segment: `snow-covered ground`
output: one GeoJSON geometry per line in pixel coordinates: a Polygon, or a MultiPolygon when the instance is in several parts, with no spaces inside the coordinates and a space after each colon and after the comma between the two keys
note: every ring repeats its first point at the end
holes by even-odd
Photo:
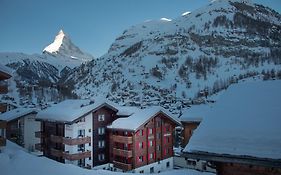
{"type": "MultiPolygon", "coordinates": [[[[3,175],[94,175],[109,175],[107,174],[116,175],[124,174],[129,175],[133,173],[127,173],[113,172],[105,170],[91,170],[83,169],[79,167],[73,165],[60,163],[44,157],[38,157],[34,155],[29,154],[22,148],[11,142],[7,141],[7,145],[4,149],[2,153],[0,153],[0,174],[3,175]]],[[[214,175],[210,173],[204,173],[192,170],[186,169],[182,169],[178,170],[166,171],[159,174],[166,175],[214,175]]]]}

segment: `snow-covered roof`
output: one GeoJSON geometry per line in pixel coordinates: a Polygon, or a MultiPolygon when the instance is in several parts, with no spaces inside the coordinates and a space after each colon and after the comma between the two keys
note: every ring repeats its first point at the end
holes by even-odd
{"type": "Polygon", "coordinates": [[[191,106],[191,108],[184,110],[181,116],[180,115],[180,120],[183,122],[201,122],[204,117],[206,117],[212,108],[212,106],[208,104],[203,104],[201,105],[195,105],[191,106]]]}
{"type": "Polygon", "coordinates": [[[202,122],[194,134],[183,152],[203,152],[219,154],[240,155],[264,158],[281,159],[281,131],[280,127],[281,119],[281,80],[277,81],[256,82],[246,83],[241,83],[231,86],[220,98],[206,118],[202,122]]]}
{"type": "Polygon", "coordinates": [[[1,73],[7,74],[7,75],[9,78],[12,74],[12,70],[9,68],[1,64],[0,65],[0,73],[3,72],[1,73]]]}
{"type": "Polygon", "coordinates": [[[57,121],[64,122],[72,122],[80,117],[81,117],[92,111],[99,109],[101,107],[106,106],[116,111],[117,115],[128,116],[132,114],[136,108],[132,107],[126,107],[120,106],[114,103],[110,102],[106,100],[99,100],[95,102],[91,102],[90,100],[66,100],[62,102],[57,104],[56,104],[51,107],[41,111],[37,114],[37,118],[43,120],[57,121]]]}
{"type": "Polygon", "coordinates": [[[112,124],[113,125],[108,126],[108,128],[120,129],[137,130],[137,129],[151,118],[161,112],[171,119],[173,121],[180,125],[180,123],[177,118],[161,107],[157,106],[152,106],[154,107],[150,107],[140,110],[139,110],[129,117],[116,119],[112,124]]]}
{"type": "Polygon", "coordinates": [[[37,110],[33,108],[17,108],[15,109],[14,109],[10,111],[0,114],[0,120],[9,121],[19,118],[34,112],[37,112],[37,110]]]}

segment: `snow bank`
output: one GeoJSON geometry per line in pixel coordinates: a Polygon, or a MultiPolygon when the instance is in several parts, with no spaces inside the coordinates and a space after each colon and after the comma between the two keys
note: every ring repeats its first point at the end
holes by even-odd
{"type": "Polygon", "coordinates": [[[267,81],[265,82],[260,82],[242,83],[231,86],[220,98],[214,108],[203,121],[195,132],[186,148],[183,150],[186,152],[193,152],[200,151],[220,154],[241,155],[251,156],[264,158],[281,159],[281,131],[280,127],[281,119],[281,81],[267,81]]]}

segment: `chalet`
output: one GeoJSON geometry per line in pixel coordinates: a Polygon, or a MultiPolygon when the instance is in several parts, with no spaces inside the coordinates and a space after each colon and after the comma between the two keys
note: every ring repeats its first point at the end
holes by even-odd
{"type": "Polygon", "coordinates": [[[2,120],[6,122],[6,138],[15,143],[16,143],[21,146],[32,152],[35,150],[35,145],[39,140],[35,138],[34,133],[36,131],[40,128],[40,123],[36,121],[35,120],[35,119],[37,112],[35,109],[27,108],[19,108],[0,114],[0,120],[2,120]]]}
{"type": "MultiPolygon", "coordinates": [[[[11,78],[11,71],[6,67],[0,64],[0,94],[6,94],[8,91],[8,86],[6,80],[10,78],[11,78]]],[[[0,147],[5,146],[6,144],[6,123],[5,121],[0,119],[0,147]]],[[[2,108],[3,108],[0,104],[0,112],[2,108]]]]}
{"type": "Polygon", "coordinates": [[[105,101],[92,102],[89,100],[66,100],[38,113],[37,120],[41,121],[41,130],[35,133],[37,137],[41,138],[41,142],[36,147],[42,151],[43,151],[43,155],[49,158],[65,163],[74,164],[82,167],[89,168],[105,164],[109,162],[109,142],[106,130],[106,126],[110,125],[115,119],[122,117],[127,117],[133,113],[137,109],[132,107],[121,107],[115,104],[105,101]]]}
{"type": "Polygon", "coordinates": [[[281,131],[280,127],[281,119],[280,115],[281,111],[280,103],[281,95],[280,91],[281,87],[281,81],[277,81],[254,82],[248,83],[242,83],[232,86],[222,95],[208,115],[202,122],[190,140],[183,152],[183,156],[189,158],[209,161],[207,166],[215,167],[218,175],[250,175],[254,174],[281,175],[281,131]]]}
{"type": "Polygon", "coordinates": [[[110,162],[113,164],[114,170],[144,173],[152,173],[159,172],[165,169],[173,168],[173,154],[174,132],[175,127],[181,123],[161,107],[151,107],[149,108],[143,109],[126,118],[120,118],[116,120],[108,127],[109,131],[110,148],[109,152],[110,158],[110,162]]]}
{"type": "Polygon", "coordinates": [[[182,149],[187,145],[193,134],[196,130],[197,128],[205,117],[208,117],[208,114],[212,108],[211,104],[203,104],[199,105],[193,105],[188,109],[184,110],[179,118],[181,120],[182,126],[182,140],[180,149],[176,149],[175,153],[174,162],[175,167],[184,168],[195,169],[201,171],[215,172],[215,169],[212,168],[207,166],[207,162],[203,160],[187,158],[179,155],[181,155],[181,153],[182,149]]]}

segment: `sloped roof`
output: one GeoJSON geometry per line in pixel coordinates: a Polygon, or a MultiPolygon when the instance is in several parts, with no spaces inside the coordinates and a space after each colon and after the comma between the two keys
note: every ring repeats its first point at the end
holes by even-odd
{"type": "Polygon", "coordinates": [[[66,100],[60,103],[54,105],[44,110],[40,111],[37,115],[37,119],[42,120],[54,121],[65,122],[72,122],[80,117],[81,117],[104,106],[106,106],[117,112],[117,115],[121,115],[125,116],[130,115],[133,113],[133,107],[123,107],[116,104],[108,101],[106,100],[99,100],[93,103],[89,100],[80,100],[74,99],[76,100],[66,100]]]}
{"type": "Polygon", "coordinates": [[[37,112],[37,110],[33,108],[17,108],[15,109],[14,109],[10,111],[8,111],[4,113],[0,114],[0,120],[3,120],[8,122],[21,117],[28,115],[28,114],[37,112]]]}
{"type": "Polygon", "coordinates": [[[220,98],[215,105],[214,108],[202,122],[195,132],[191,139],[184,150],[184,152],[194,153],[198,152],[212,153],[224,155],[232,155],[249,156],[263,158],[281,159],[281,131],[280,127],[281,119],[281,80],[276,81],[257,82],[245,83],[241,83],[231,86],[220,98]]]}
{"type": "Polygon", "coordinates": [[[121,129],[134,130],[134,131],[138,129],[139,127],[145,123],[151,118],[152,118],[158,114],[161,113],[165,114],[166,116],[179,125],[180,125],[180,123],[178,119],[167,111],[161,107],[157,106],[152,106],[154,107],[149,107],[145,109],[140,110],[135,113],[129,117],[116,119],[112,124],[113,125],[108,126],[108,128],[121,129]]]}
{"type": "Polygon", "coordinates": [[[212,108],[213,107],[209,104],[202,104],[200,105],[193,105],[188,109],[184,110],[181,116],[180,115],[180,120],[183,122],[201,122],[205,116],[206,118],[208,114],[212,108]]]}

